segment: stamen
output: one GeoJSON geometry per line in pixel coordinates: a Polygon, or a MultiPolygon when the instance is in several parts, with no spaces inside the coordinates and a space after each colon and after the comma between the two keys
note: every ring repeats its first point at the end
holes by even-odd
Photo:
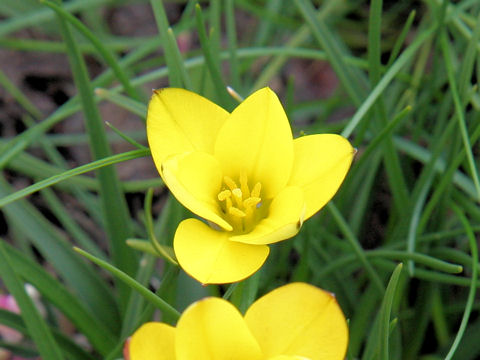
{"type": "Polygon", "coordinates": [[[230,198],[231,196],[231,191],[227,189],[228,190],[221,191],[218,195],[218,199],[219,201],[223,201],[227,198],[230,198]]]}
{"type": "Polygon", "coordinates": [[[262,214],[256,211],[262,205],[262,200],[260,196],[261,190],[261,185],[258,181],[251,191],[248,185],[248,179],[247,172],[242,171],[237,179],[240,186],[229,176],[224,176],[224,183],[222,188],[217,195],[219,202],[220,208],[224,215],[225,220],[229,222],[233,227],[234,231],[244,233],[251,231],[259,220],[259,215],[262,214]]]}
{"type": "Polygon", "coordinates": [[[243,196],[242,191],[238,188],[234,188],[236,189],[232,190],[232,193],[235,205],[239,208],[242,208],[242,202],[243,196]]]}
{"type": "Polygon", "coordinates": [[[261,202],[261,198],[255,197],[250,197],[243,201],[243,204],[246,209],[247,208],[252,207],[256,207],[257,204],[261,202]]]}
{"type": "Polygon", "coordinates": [[[257,182],[254,187],[251,193],[251,197],[256,197],[256,198],[260,197],[261,187],[261,183],[257,182]]]}
{"type": "Polygon", "coordinates": [[[246,198],[250,197],[250,191],[248,185],[247,175],[245,171],[241,171],[239,179],[240,183],[240,187],[242,191],[244,197],[246,198]]]}
{"type": "Polygon", "coordinates": [[[235,216],[240,217],[242,218],[246,216],[245,212],[237,208],[232,206],[228,210],[230,214],[235,216]]]}
{"type": "Polygon", "coordinates": [[[238,188],[236,188],[232,190],[232,194],[235,195],[233,196],[239,199],[242,199],[243,193],[242,195],[242,190],[238,188]]]}
{"type": "Polygon", "coordinates": [[[224,181],[225,183],[230,189],[232,192],[236,187],[237,189],[237,185],[234,180],[233,180],[229,177],[228,176],[224,176],[224,181]]]}
{"type": "Polygon", "coordinates": [[[230,211],[229,210],[232,206],[232,202],[231,197],[227,197],[226,200],[226,211],[230,211]]]}

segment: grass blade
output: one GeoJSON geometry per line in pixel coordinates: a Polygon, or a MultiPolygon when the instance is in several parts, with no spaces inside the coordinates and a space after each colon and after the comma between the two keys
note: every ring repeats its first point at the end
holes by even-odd
{"type": "Polygon", "coordinates": [[[150,0],[150,3],[152,7],[159,34],[163,45],[163,49],[165,53],[165,59],[168,71],[169,87],[182,87],[182,77],[180,67],[179,69],[180,64],[176,62],[175,56],[173,50],[173,46],[177,46],[176,41],[174,44],[169,41],[168,31],[169,25],[168,19],[163,5],[163,1],[150,0]]]}
{"type": "Polygon", "coordinates": [[[227,32],[228,42],[229,55],[230,55],[229,61],[232,87],[235,89],[240,89],[240,77],[238,60],[237,53],[237,37],[235,19],[235,15],[234,0],[227,0],[225,3],[225,12],[227,32]]]}
{"type": "Polygon", "coordinates": [[[148,150],[148,147],[145,146],[139,143],[135,140],[127,135],[117,128],[112,124],[106,120],[105,125],[107,126],[120,137],[124,140],[132,145],[136,148],[140,150],[148,150]]]}
{"type": "Polygon", "coordinates": [[[122,281],[130,287],[140,293],[143,297],[154,305],[159,309],[178,320],[179,316],[180,316],[179,312],[161,298],[157,296],[134,279],[127,275],[127,274],[106,262],[97,258],[78,248],[74,248],[74,250],[94,263],[103,268],[122,281]]]}
{"type": "Polygon", "coordinates": [[[210,43],[206,33],[204,20],[201,7],[198,3],[196,6],[196,19],[197,29],[202,49],[205,57],[205,61],[213,81],[214,86],[221,105],[227,110],[231,110],[235,107],[235,103],[228,93],[219,68],[216,65],[214,50],[210,43]]]}
{"type": "Polygon", "coordinates": [[[107,64],[112,70],[124,88],[128,95],[137,100],[141,99],[139,92],[133,88],[127,75],[124,70],[120,67],[119,63],[114,54],[106,47],[103,44],[86,26],[62,7],[48,0],[40,0],[40,2],[55,11],[57,15],[61,17],[75,27],[94,47],[107,64]]]}
{"type": "Polygon", "coordinates": [[[380,359],[389,359],[389,351],[390,323],[390,319],[393,303],[395,297],[395,293],[400,277],[403,265],[404,264],[400,263],[396,267],[391,277],[385,293],[380,312],[379,323],[380,347],[380,359]]]}
{"type": "Polygon", "coordinates": [[[147,227],[147,232],[149,236],[150,242],[158,254],[173,265],[179,266],[172,248],[160,244],[155,235],[151,210],[152,204],[153,192],[153,188],[150,188],[147,192],[145,199],[145,203],[144,207],[146,227],[147,227]]]}
{"type": "Polygon", "coordinates": [[[445,358],[445,360],[451,360],[453,357],[465,332],[472,309],[475,298],[476,290],[476,284],[478,277],[478,267],[476,266],[478,263],[478,250],[477,241],[468,220],[463,213],[462,210],[453,204],[452,208],[461,222],[466,231],[470,247],[472,258],[472,275],[469,293],[465,306],[465,310],[463,315],[459,329],[450,349],[445,358]]]}
{"type": "MultiPolygon", "coordinates": [[[[0,25],[0,37],[3,37],[8,34],[32,25],[33,24],[38,26],[45,22],[54,20],[54,14],[48,9],[38,9],[13,17],[3,21],[0,25]]],[[[95,6],[100,6],[107,3],[112,0],[74,0],[65,3],[65,10],[73,12],[95,6]]]]}
{"type": "Polygon", "coordinates": [[[178,71],[184,87],[192,92],[194,90],[191,80],[184,64],[184,60],[180,51],[178,47],[176,39],[172,28],[167,28],[167,42],[173,57],[176,65],[178,69],[176,70],[178,71]]]}
{"type": "Polygon", "coordinates": [[[10,81],[3,71],[0,70],[0,86],[1,86],[14,97],[17,102],[35,118],[38,119],[42,118],[43,114],[41,112],[22,92],[15,84],[10,81]]]}
{"type": "Polygon", "coordinates": [[[414,55],[417,50],[428,38],[434,34],[436,27],[431,27],[416,38],[414,42],[405,50],[384,75],[356,112],[342,132],[342,136],[349,137],[365,115],[370,109],[371,107],[401,69],[410,59],[414,55]]]}
{"type": "Polygon", "coordinates": [[[480,182],[468,134],[468,131],[465,122],[463,107],[458,93],[453,66],[450,56],[451,52],[446,33],[442,32],[440,39],[440,42],[448,77],[450,88],[454,102],[456,115],[461,133],[470,171],[476,190],[476,198],[477,202],[480,202],[480,182]]]}
{"type": "Polygon", "coordinates": [[[364,251],[359,243],[357,239],[351,230],[340,212],[333,203],[334,202],[329,202],[326,207],[332,215],[339,227],[342,232],[352,247],[356,255],[362,264],[364,268],[371,280],[374,284],[378,292],[383,295],[385,290],[382,282],[377,273],[367,259],[364,251]]]}
{"type": "Polygon", "coordinates": [[[22,283],[15,273],[3,244],[4,240],[0,238],[0,274],[4,283],[9,291],[14,297],[21,311],[22,317],[28,330],[29,334],[35,343],[40,354],[44,359],[59,360],[63,360],[64,358],[60,349],[56,343],[47,325],[40,315],[33,302],[26,292],[22,283]]]}
{"type": "Polygon", "coordinates": [[[110,165],[139,157],[146,156],[150,153],[150,149],[145,150],[136,150],[116,155],[110,156],[70,170],[65,171],[57,175],[54,175],[44,180],[38,182],[14,193],[5,196],[0,199],[0,209],[6,205],[18,200],[35,192],[77,175],[78,175],[110,165]]]}
{"type": "Polygon", "coordinates": [[[115,337],[114,333],[87,310],[77,297],[73,295],[65,289],[63,285],[56,280],[41,267],[28,258],[20,252],[7,244],[4,244],[13,268],[18,276],[22,277],[25,281],[31,284],[47,299],[53,304],[86,336],[97,351],[104,355],[108,353],[115,344],[115,337]]]}
{"type": "Polygon", "coordinates": [[[389,58],[387,62],[387,68],[389,68],[395,60],[397,57],[400,51],[402,46],[415,18],[416,12],[415,10],[412,10],[409,15],[404,25],[400,34],[397,38],[393,47],[389,58]]]}
{"type": "Polygon", "coordinates": [[[145,104],[132,99],[112,91],[108,89],[102,88],[95,88],[95,94],[101,99],[107,100],[138,116],[145,122],[147,113],[147,108],[145,104]]]}
{"type": "Polygon", "coordinates": [[[333,39],[334,37],[324,22],[317,20],[314,15],[316,12],[312,4],[309,0],[295,0],[295,3],[311,29],[312,33],[325,51],[332,66],[342,85],[356,106],[358,106],[362,103],[363,93],[362,84],[357,73],[350,67],[346,65],[343,59],[344,57],[342,51],[333,39]]]}
{"type": "MultiPolygon", "coordinates": [[[[100,198],[111,251],[114,263],[129,274],[133,274],[137,266],[136,256],[132,256],[131,252],[125,242],[131,236],[130,219],[126,202],[115,169],[111,167],[105,167],[97,170],[97,175],[100,182],[100,198]]],[[[104,158],[110,155],[110,149],[100,115],[94,99],[93,92],[85,63],[73,37],[68,25],[62,17],[58,16],[59,26],[66,45],[70,63],[76,85],[78,89],[85,117],[85,123],[89,138],[91,152],[96,160],[104,158]]],[[[130,290],[119,283],[119,299],[123,310],[130,290]]]]}
{"type": "MultiPolygon", "coordinates": [[[[111,290],[93,270],[90,266],[76,256],[71,247],[57,229],[53,227],[49,221],[45,219],[44,215],[29,203],[22,200],[4,207],[2,211],[10,226],[26,237],[52,266],[73,291],[101,321],[109,324],[113,330],[118,327],[119,321],[117,305],[111,290]]],[[[11,190],[5,180],[0,177],[0,196],[11,190]]]]}
{"type": "MultiPolygon", "coordinates": [[[[72,340],[53,327],[49,326],[49,329],[60,349],[61,348],[65,355],[68,355],[68,359],[77,360],[94,360],[95,358],[78,345],[72,340]]],[[[21,316],[6,310],[0,309],[0,323],[21,333],[27,336],[30,334],[21,316]]],[[[21,350],[28,350],[23,353],[18,353],[19,347],[14,345],[13,347],[11,343],[4,343],[0,340],[0,348],[4,348],[9,349],[17,355],[28,358],[38,357],[38,351],[23,349],[21,350]]]]}

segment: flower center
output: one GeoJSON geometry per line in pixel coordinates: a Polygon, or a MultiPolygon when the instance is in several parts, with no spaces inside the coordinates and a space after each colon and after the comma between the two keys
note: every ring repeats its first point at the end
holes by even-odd
{"type": "Polygon", "coordinates": [[[220,202],[220,206],[225,218],[233,227],[233,231],[246,233],[252,230],[258,220],[258,210],[262,204],[262,200],[260,196],[261,192],[261,183],[257,182],[250,191],[248,184],[248,179],[246,173],[242,172],[239,177],[239,182],[240,186],[231,178],[227,176],[224,177],[224,182],[222,188],[217,197],[220,202]]]}

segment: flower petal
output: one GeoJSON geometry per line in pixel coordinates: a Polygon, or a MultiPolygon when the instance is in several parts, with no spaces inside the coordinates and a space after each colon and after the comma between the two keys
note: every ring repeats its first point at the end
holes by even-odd
{"type": "Polygon", "coordinates": [[[263,358],[258,344],[246,325],[244,320],[238,310],[228,302],[222,299],[213,297],[204,299],[193,304],[185,310],[177,325],[176,347],[178,360],[189,360],[193,359],[200,360],[243,360],[247,359],[252,360],[259,360],[263,358]]]}
{"type": "Polygon", "coordinates": [[[161,165],[169,156],[191,151],[202,151],[212,154],[217,133],[223,124],[229,113],[204,97],[183,89],[169,88],[155,91],[149,104],[147,118],[147,137],[154,161],[161,175],[161,165]]]}
{"type": "Polygon", "coordinates": [[[279,356],[274,356],[270,358],[267,359],[269,360],[309,360],[311,359],[302,356],[288,355],[277,355],[279,356]]]}
{"type": "Polygon", "coordinates": [[[134,333],[130,341],[129,348],[130,360],[176,360],[174,347],[175,335],[175,328],[163,323],[151,322],[143,325],[134,333]]]}
{"type": "Polygon", "coordinates": [[[282,190],[272,201],[268,210],[268,216],[260,221],[250,233],[232,236],[228,239],[232,241],[241,242],[247,244],[256,244],[256,245],[273,243],[290,238],[297,234],[303,223],[303,218],[305,210],[305,202],[303,190],[300,187],[290,186],[282,190]]]}
{"type": "Polygon", "coordinates": [[[348,337],[347,325],[343,314],[335,299],[334,295],[308,284],[302,283],[292,283],[276,289],[254,302],[245,314],[245,320],[258,342],[266,358],[278,355],[293,355],[306,357],[313,360],[340,360],[344,359],[347,347],[348,337]]]}
{"type": "Polygon", "coordinates": [[[288,181],[293,163],[293,151],[292,134],[288,120],[281,104],[274,92],[267,88],[263,88],[250,96],[234,110],[219,132],[215,146],[215,157],[220,161],[224,174],[234,179],[238,178],[241,172],[246,172],[249,180],[253,182],[251,186],[258,182],[262,184],[262,198],[271,198],[284,188],[288,181]]]}
{"type": "Polygon", "coordinates": [[[269,253],[269,248],[265,245],[252,245],[228,241],[228,232],[216,231],[197,219],[188,219],[181,222],[177,229],[174,240],[174,248],[177,259],[182,268],[189,274],[203,284],[222,283],[229,283],[239,281],[244,279],[251,275],[260,268],[266,259],[269,253]]]}
{"type": "Polygon", "coordinates": [[[211,221],[223,228],[227,230],[232,230],[231,225],[222,218],[221,211],[217,199],[217,195],[221,187],[222,177],[222,173],[217,160],[213,156],[203,152],[191,152],[174,156],[166,160],[162,165],[162,170],[165,183],[177,199],[180,202],[191,211],[201,217],[211,221]]]}
{"type": "Polygon", "coordinates": [[[347,140],[339,135],[329,134],[319,134],[301,137],[294,140],[295,159],[289,184],[303,188],[305,194],[306,208],[305,220],[313,215],[319,210],[334,196],[344,179],[350,167],[355,151],[347,140]]]}

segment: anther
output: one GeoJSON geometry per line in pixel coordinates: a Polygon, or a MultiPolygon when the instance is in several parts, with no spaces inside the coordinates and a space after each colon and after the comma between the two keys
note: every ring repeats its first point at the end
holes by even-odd
{"type": "Polygon", "coordinates": [[[247,175],[245,171],[241,171],[239,179],[240,183],[240,187],[242,191],[244,197],[246,198],[250,197],[250,191],[248,186],[248,182],[247,175]]]}
{"type": "Polygon", "coordinates": [[[233,180],[229,177],[228,176],[224,176],[224,182],[230,189],[232,192],[236,187],[237,189],[237,185],[234,180],[233,180]]]}
{"type": "Polygon", "coordinates": [[[221,191],[218,195],[218,199],[219,201],[223,201],[227,198],[230,198],[231,196],[231,191],[227,189],[228,190],[221,191]]]}
{"type": "Polygon", "coordinates": [[[243,218],[244,217],[246,216],[245,212],[233,206],[228,209],[228,212],[232,215],[243,218]]]}
{"type": "Polygon", "coordinates": [[[257,197],[250,197],[243,201],[243,204],[245,208],[252,207],[256,207],[256,206],[259,202],[260,204],[261,198],[257,197]]]}
{"type": "Polygon", "coordinates": [[[257,182],[254,187],[252,191],[251,192],[251,197],[256,197],[256,198],[260,197],[261,187],[261,183],[257,182]]]}
{"type": "Polygon", "coordinates": [[[236,188],[232,190],[232,194],[237,198],[242,199],[243,196],[242,191],[241,189],[237,188],[236,188]]]}
{"type": "Polygon", "coordinates": [[[241,189],[237,188],[236,188],[232,190],[233,197],[237,206],[241,208],[242,206],[242,201],[243,195],[241,189]]]}

